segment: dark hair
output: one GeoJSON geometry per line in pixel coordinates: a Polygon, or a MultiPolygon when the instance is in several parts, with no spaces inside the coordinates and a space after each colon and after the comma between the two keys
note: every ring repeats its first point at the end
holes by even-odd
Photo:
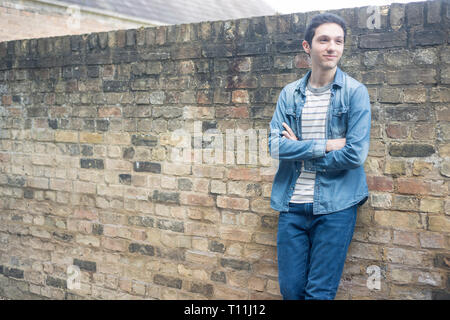
{"type": "Polygon", "coordinates": [[[324,14],[319,14],[313,17],[306,30],[305,35],[305,39],[308,43],[311,48],[312,46],[312,40],[315,34],[316,29],[321,25],[327,23],[335,23],[341,26],[344,32],[344,41],[345,43],[346,31],[346,24],[344,20],[340,17],[335,14],[329,13],[322,13],[324,14]]]}

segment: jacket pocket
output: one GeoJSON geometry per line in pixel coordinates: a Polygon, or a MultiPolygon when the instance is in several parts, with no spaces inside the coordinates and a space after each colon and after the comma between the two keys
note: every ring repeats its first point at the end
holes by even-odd
{"type": "Polygon", "coordinates": [[[334,107],[332,111],[331,128],[331,138],[333,139],[340,138],[344,138],[346,135],[348,124],[348,106],[342,105],[338,106],[340,107],[335,108],[334,107]]]}

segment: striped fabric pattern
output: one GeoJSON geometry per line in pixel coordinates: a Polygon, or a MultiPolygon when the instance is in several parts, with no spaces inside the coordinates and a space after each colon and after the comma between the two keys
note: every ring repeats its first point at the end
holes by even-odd
{"type": "MultiPolygon", "coordinates": [[[[305,104],[302,110],[301,120],[302,140],[325,139],[325,133],[326,117],[330,100],[331,90],[331,83],[321,88],[312,88],[308,82],[306,89],[306,99],[305,104]]],[[[304,164],[302,163],[301,173],[296,182],[295,188],[292,196],[290,202],[295,203],[312,203],[314,198],[314,189],[316,173],[311,171],[307,172],[304,168],[304,164]]]]}

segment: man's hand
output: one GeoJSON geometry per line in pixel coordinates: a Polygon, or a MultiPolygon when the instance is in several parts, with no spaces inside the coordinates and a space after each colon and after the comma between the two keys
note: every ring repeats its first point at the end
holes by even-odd
{"type": "Polygon", "coordinates": [[[346,142],[346,139],[344,138],[338,138],[340,139],[335,139],[327,140],[326,145],[326,152],[328,152],[341,149],[345,146],[346,142]]]}
{"type": "Polygon", "coordinates": [[[298,139],[295,135],[291,128],[284,122],[281,124],[285,127],[286,131],[282,131],[283,137],[293,140],[298,140],[298,139]]]}

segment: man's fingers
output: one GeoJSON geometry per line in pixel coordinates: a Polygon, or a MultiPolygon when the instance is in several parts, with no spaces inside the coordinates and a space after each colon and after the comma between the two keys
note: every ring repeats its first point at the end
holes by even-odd
{"type": "Polygon", "coordinates": [[[294,134],[292,130],[287,124],[283,122],[283,125],[286,129],[290,135],[294,136],[294,134]]]}
{"type": "Polygon", "coordinates": [[[282,131],[283,137],[285,137],[292,140],[298,140],[298,139],[291,129],[286,125],[287,127],[286,129],[289,131],[282,131]]]}

